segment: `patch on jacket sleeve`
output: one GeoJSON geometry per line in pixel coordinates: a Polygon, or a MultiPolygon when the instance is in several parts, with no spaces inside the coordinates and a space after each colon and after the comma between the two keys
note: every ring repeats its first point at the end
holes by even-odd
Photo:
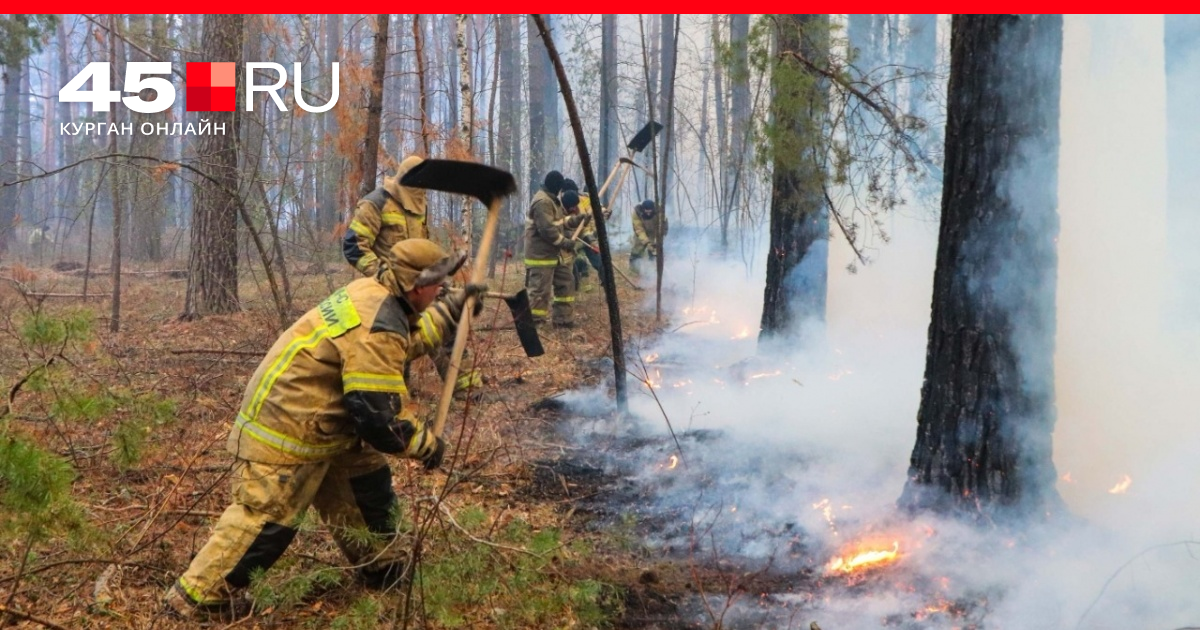
{"type": "Polygon", "coordinates": [[[371,332],[390,332],[402,335],[407,338],[410,333],[408,318],[407,314],[399,301],[393,298],[387,298],[381,303],[371,327],[371,332]]]}
{"type": "Polygon", "coordinates": [[[318,310],[329,331],[329,336],[335,338],[362,324],[359,314],[352,303],[344,286],[332,294],[318,305],[318,310]]]}

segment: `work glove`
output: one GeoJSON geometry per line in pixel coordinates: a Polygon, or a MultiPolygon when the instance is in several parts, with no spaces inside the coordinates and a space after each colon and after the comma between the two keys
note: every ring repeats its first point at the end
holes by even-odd
{"type": "Polygon", "coordinates": [[[487,292],[488,286],[482,283],[469,283],[463,287],[451,290],[445,297],[446,303],[451,307],[453,318],[457,321],[462,312],[463,307],[466,301],[469,296],[475,296],[476,300],[472,312],[473,317],[477,317],[484,311],[483,299],[487,292]]]}
{"type": "Polygon", "coordinates": [[[573,253],[575,250],[575,240],[568,238],[564,238],[559,244],[559,248],[565,253],[573,253]]]}
{"type": "Polygon", "coordinates": [[[440,466],[444,457],[445,443],[442,438],[433,436],[426,428],[422,427],[413,436],[408,446],[407,455],[422,462],[425,470],[434,470],[440,466]]]}
{"type": "Polygon", "coordinates": [[[564,223],[565,227],[572,232],[581,224],[586,220],[587,215],[581,213],[569,215],[569,216],[565,218],[564,223]]]}

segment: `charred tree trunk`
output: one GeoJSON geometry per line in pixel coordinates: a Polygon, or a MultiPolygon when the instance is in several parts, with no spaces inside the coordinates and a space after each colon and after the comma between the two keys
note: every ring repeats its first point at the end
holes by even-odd
{"type": "Polygon", "coordinates": [[[388,52],[388,37],[390,22],[390,14],[377,14],[373,53],[372,78],[367,112],[366,131],[360,169],[361,177],[358,193],[363,197],[375,189],[377,177],[384,90],[388,52]]]}
{"type": "Polygon", "coordinates": [[[1200,99],[1200,15],[1165,15],[1165,43],[1167,118],[1167,212],[1170,266],[1174,271],[1174,280],[1171,285],[1174,302],[1168,306],[1172,315],[1184,318],[1186,324],[1193,326],[1200,324],[1200,290],[1195,283],[1200,274],[1200,267],[1193,252],[1200,235],[1200,213],[1196,201],[1200,196],[1200,125],[1200,111],[1196,108],[1200,99]]]}
{"type": "Polygon", "coordinates": [[[902,508],[948,510],[990,519],[1007,515],[1046,518],[1061,510],[1051,449],[1055,417],[1053,360],[1055,344],[1058,129],[1062,35],[1062,16],[954,16],[952,30],[945,174],[927,356],[915,447],[911,457],[908,481],[899,502],[902,508]]]}
{"type": "Polygon", "coordinates": [[[619,156],[620,146],[620,132],[617,106],[619,90],[617,67],[617,16],[612,14],[604,14],[601,19],[600,103],[600,143],[599,164],[600,172],[608,173],[619,156]]]}
{"type": "MultiPolygon", "coordinates": [[[[238,282],[237,222],[239,213],[237,140],[239,131],[239,117],[236,109],[232,112],[206,112],[201,114],[215,126],[223,126],[224,134],[211,133],[200,137],[197,152],[198,167],[208,176],[197,184],[192,222],[188,285],[183,316],[190,319],[215,314],[236,312],[239,308],[238,282]]],[[[244,86],[242,58],[243,15],[205,15],[201,49],[208,59],[233,60],[237,72],[236,85],[244,86]]]]}
{"type": "Polygon", "coordinates": [[[778,15],[776,19],[776,62],[772,69],[772,113],[774,130],[772,191],[765,294],[759,341],[761,349],[798,340],[803,323],[824,321],[826,300],[828,243],[828,213],[824,190],[826,175],[824,168],[824,123],[827,106],[827,94],[823,80],[786,53],[791,50],[810,60],[824,60],[828,53],[828,17],[824,15],[778,15]]]}

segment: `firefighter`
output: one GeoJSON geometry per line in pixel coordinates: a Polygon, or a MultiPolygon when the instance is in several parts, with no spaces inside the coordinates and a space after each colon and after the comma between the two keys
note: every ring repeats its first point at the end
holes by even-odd
{"type": "Polygon", "coordinates": [[[245,614],[248,603],[234,596],[249,585],[252,575],[270,568],[287,549],[307,508],[313,505],[365,587],[388,588],[407,576],[409,569],[404,543],[396,539],[397,500],[386,454],[419,459],[429,471],[441,465],[446,445],[413,413],[402,372],[403,358],[426,343],[415,330],[423,312],[442,335],[452,334],[468,295],[482,297],[487,287],[473,284],[438,297],[443,281],[461,266],[466,255],[451,255],[427,239],[406,239],[393,246],[387,257],[380,257],[376,276],[352,281],[301,317],[274,344],[250,379],[226,445],[234,455],[232,503],[220,517],[208,541],[166,595],[168,610],[188,620],[245,614]]]}
{"type": "Polygon", "coordinates": [[[559,195],[565,178],[556,169],[546,175],[542,186],[533,198],[525,226],[525,249],[526,285],[530,298],[534,323],[544,323],[551,314],[549,307],[553,299],[552,324],[561,327],[573,327],[574,278],[573,274],[574,244],[569,233],[578,225],[579,217],[565,218],[559,195]]]}
{"type": "MultiPolygon", "coordinates": [[[[426,219],[426,190],[400,185],[400,179],[410,170],[424,161],[420,156],[410,155],[402,161],[394,175],[385,178],[382,185],[358,201],[343,240],[343,254],[348,262],[366,276],[373,276],[378,269],[380,259],[386,257],[391,247],[406,239],[415,238],[428,239],[429,235],[426,219]]],[[[435,341],[436,332],[423,324],[418,330],[426,342],[438,373],[443,379],[447,373],[453,338],[435,341]]],[[[460,398],[483,384],[482,374],[470,365],[470,356],[464,355],[462,369],[455,385],[455,395],[460,398]]]]}
{"type": "Polygon", "coordinates": [[[668,234],[669,226],[665,214],[658,211],[653,200],[647,199],[635,207],[631,217],[633,230],[632,245],[630,253],[630,265],[632,270],[637,271],[635,262],[648,255],[650,260],[655,260],[658,254],[658,235],[660,229],[663,239],[668,234]]]}
{"type": "MultiPolygon", "coordinates": [[[[589,275],[588,269],[589,265],[596,270],[599,283],[603,284],[604,280],[603,270],[598,249],[598,238],[596,234],[594,225],[590,220],[591,216],[590,199],[587,195],[579,194],[578,213],[582,214],[582,219],[585,223],[585,227],[580,233],[575,251],[576,257],[574,268],[576,290],[578,294],[583,279],[589,275]]],[[[563,189],[563,195],[569,190],[579,193],[578,187],[575,181],[569,178],[564,180],[563,189]]],[[[606,220],[610,216],[608,211],[605,207],[602,211],[606,220]]]]}

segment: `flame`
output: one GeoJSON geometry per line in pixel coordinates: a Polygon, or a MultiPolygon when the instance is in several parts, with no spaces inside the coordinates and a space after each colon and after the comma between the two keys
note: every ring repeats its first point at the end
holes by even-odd
{"type": "Polygon", "coordinates": [[[749,379],[757,379],[777,376],[782,374],[782,370],[776,370],[772,372],[766,372],[753,374],[749,376],[749,379]]]}
{"type": "Polygon", "coordinates": [[[669,459],[668,469],[675,469],[679,462],[679,459],[677,455],[672,454],[669,459]]]}
{"type": "Polygon", "coordinates": [[[1127,474],[1125,474],[1120,482],[1119,482],[1113,487],[1108,490],[1108,493],[1113,494],[1124,494],[1128,490],[1132,483],[1131,477],[1127,474]]]}
{"type": "Polygon", "coordinates": [[[832,504],[828,498],[824,498],[817,503],[812,504],[813,509],[821,511],[832,532],[835,536],[838,535],[836,524],[834,518],[832,504]]]}
{"type": "Polygon", "coordinates": [[[1070,470],[1061,476],[1061,480],[1066,483],[1074,483],[1070,470]]]}
{"type": "Polygon", "coordinates": [[[743,326],[740,332],[730,338],[733,340],[745,339],[750,336],[750,328],[747,326],[743,326]]]}
{"type": "Polygon", "coordinates": [[[658,360],[660,356],[658,353],[652,353],[645,357],[644,362],[647,363],[652,363],[658,360]]]}
{"type": "Polygon", "coordinates": [[[840,573],[850,574],[873,567],[894,562],[898,557],[898,541],[894,541],[892,550],[881,549],[860,551],[854,555],[846,557],[836,556],[827,564],[827,573],[840,573]]]}

